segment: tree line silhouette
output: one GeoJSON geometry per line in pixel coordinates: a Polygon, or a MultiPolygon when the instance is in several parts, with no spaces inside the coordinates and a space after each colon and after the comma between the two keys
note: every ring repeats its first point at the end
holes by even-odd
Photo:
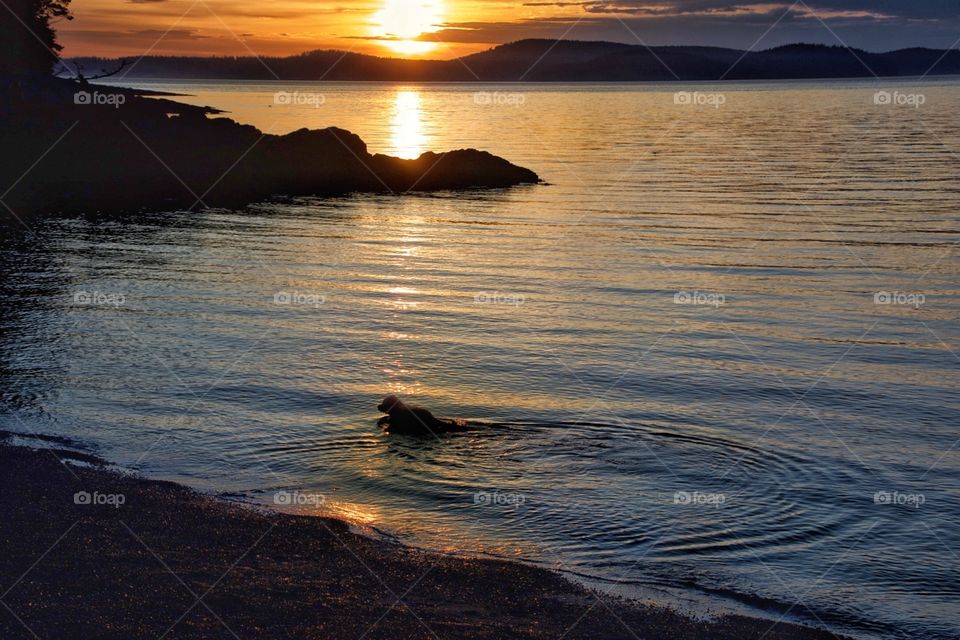
{"type": "Polygon", "coordinates": [[[4,6],[0,12],[0,75],[12,76],[36,74],[49,74],[58,61],[62,47],[57,40],[55,26],[57,22],[74,19],[69,8],[70,0],[4,0],[4,6]]]}

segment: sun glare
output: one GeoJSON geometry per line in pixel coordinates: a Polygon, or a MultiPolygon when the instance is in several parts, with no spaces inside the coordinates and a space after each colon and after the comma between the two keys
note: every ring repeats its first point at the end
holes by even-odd
{"type": "Polygon", "coordinates": [[[435,42],[417,40],[420,36],[438,31],[441,20],[441,0],[386,0],[383,8],[374,15],[373,36],[383,39],[382,44],[397,53],[405,55],[421,55],[431,51],[438,46],[435,42]]]}
{"type": "Polygon", "coordinates": [[[396,93],[391,120],[391,150],[392,154],[405,159],[414,159],[420,156],[424,151],[425,141],[424,125],[421,112],[421,97],[419,91],[412,89],[401,89],[396,93]]]}

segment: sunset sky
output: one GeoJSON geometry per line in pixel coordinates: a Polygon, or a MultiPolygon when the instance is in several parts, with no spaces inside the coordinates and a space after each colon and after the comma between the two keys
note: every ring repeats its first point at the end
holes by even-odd
{"type": "Polygon", "coordinates": [[[387,56],[449,58],[482,50],[498,44],[529,37],[616,41],[651,44],[693,44],[763,48],[799,41],[849,45],[875,51],[912,46],[951,47],[960,39],[960,11],[957,0],[811,0],[794,4],[772,0],[530,0],[526,2],[499,0],[212,0],[73,0],[74,21],[58,25],[66,56],[91,55],[115,56],[160,55],[288,55],[315,49],[340,49],[387,56]]]}

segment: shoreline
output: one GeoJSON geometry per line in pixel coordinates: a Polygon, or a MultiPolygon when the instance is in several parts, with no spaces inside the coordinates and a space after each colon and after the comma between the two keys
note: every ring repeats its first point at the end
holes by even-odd
{"type": "Polygon", "coordinates": [[[99,457],[62,448],[70,443],[57,438],[0,432],[0,462],[7,491],[0,493],[5,518],[0,520],[0,538],[8,552],[0,559],[7,592],[0,618],[0,637],[9,638],[58,637],[134,638],[145,637],[213,638],[253,637],[342,638],[665,638],[818,640],[837,637],[832,632],[736,614],[700,621],[660,605],[651,605],[592,591],[563,574],[521,562],[434,553],[357,534],[348,522],[323,516],[293,515],[208,496],[175,483],[147,479],[115,470],[99,457]],[[12,437],[45,441],[48,449],[8,443],[12,437]]]}

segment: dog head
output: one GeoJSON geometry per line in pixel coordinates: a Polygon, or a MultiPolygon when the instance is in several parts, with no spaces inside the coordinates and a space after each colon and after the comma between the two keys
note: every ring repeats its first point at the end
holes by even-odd
{"type": "Polygon", "coordinates": [[[384,398],[382,402],[377,406],[378,410],[384,413],[390,414],[397,411],[402,411],[406,409],[406,405],[395,395],[391,394],[384,398]]]}

